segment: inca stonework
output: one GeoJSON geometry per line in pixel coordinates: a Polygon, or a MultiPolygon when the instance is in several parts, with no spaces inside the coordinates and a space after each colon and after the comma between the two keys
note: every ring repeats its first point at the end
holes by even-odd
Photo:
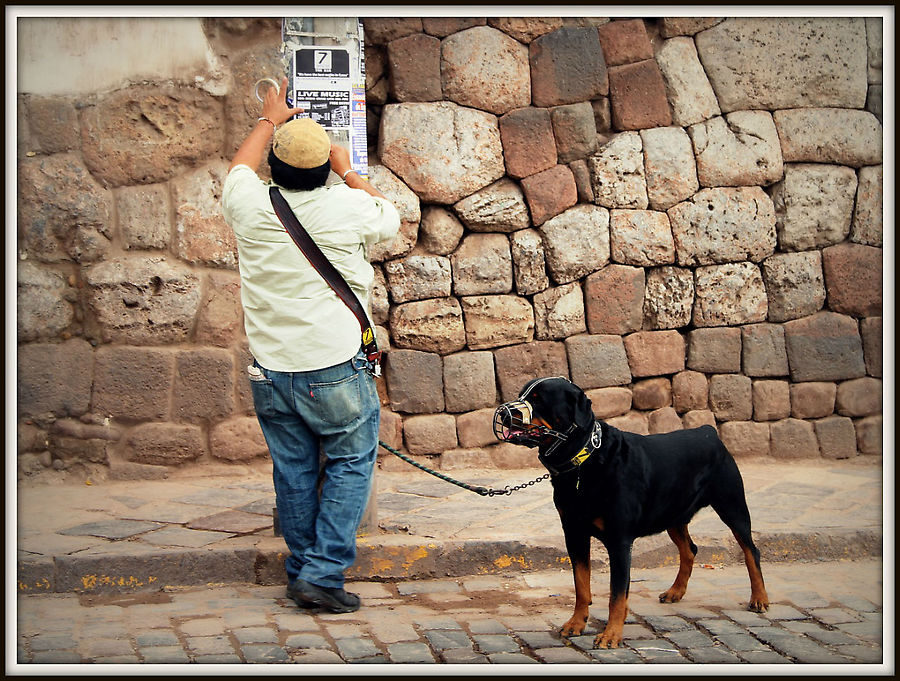
{"type": "MultiPolygon", "coordinates": [[[[365,18],[370,178],[399,207],[402,234],[368,254],[376,270],[373,313],[387,357],[381,389],[383,441],[439,468],[536,466],[534,452],[496,443],[491,431],[492,408],[536,375],[566,375],[587,391],[599,418],[643,434],[713,423],[736,457],[839,458],[882,455],[882,271],[883,265],[882,18],[417,18],[365,18]]],[[[218,205],[227,162],[259,113],[250,89],[258,76],[280,72],[279,20],[218,19],[202,21],[210,45],[228,67],[224,87],[146,82],[81,96],[18,95],[18,233],[17,304],[18,472],[22,481],[77,477],[164,477],[171,468],[253,465],[268,455],[253,413],[245,369],[250,359],[242,324],[236,244],[218,205]]],[[[382,466],[407,466],[382,451],[382,466]]]]}

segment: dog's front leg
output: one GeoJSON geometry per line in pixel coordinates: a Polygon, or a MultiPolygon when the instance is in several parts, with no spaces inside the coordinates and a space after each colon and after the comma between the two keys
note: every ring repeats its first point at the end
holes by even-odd
{"type": "Polygon", "coordinates": [[[609,612],[606,626],[603,632],[595,637],[594,648],[616,648],[622,640],[624,624],[628,611],[627,603],[630,583],[631,541],[620,540],[606,543],[610,561],[610,581],[609,612]]]}
{"type": "Polygon", "coordinates": [[[573,615],[563,626],[559,633],[564,637],[581,635],[587,622],[591,600],[590,534],[579,527],[572,527],[563,522],[563,527],[567,551],[572,565],[576,597],[573,615]]]}

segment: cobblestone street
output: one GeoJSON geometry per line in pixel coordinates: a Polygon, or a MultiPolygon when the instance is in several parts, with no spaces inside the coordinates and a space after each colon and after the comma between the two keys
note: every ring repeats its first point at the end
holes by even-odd
{"type": "Polygon", "coordinates": [[[656,595],[668,587],[676,568],[634,569],[624,647],[613,650],[592,650],[593,639],[605,620],[608,572],[594,570],[594,603],[585,635],[563,641],[555,631],[570,616],[574,595],[569,568],[529,573],[383,582],[365,581],[348,585],[364,599],[360,612],[342,615],[300,610],[284,596],[284,586],[214,585],[129,594],[90,595],[64,594],[19,595],[17,661],[33,672],[38,664],[182,664],[297,663],[317,665],[383,663],[406,664],[751,664],[879,665],[883,655],[882,564],[878,560],[776,563],[763,566],[772,605],[764,616],[744,609],[749,590],[744,566],[697,565],[684,602],[660,605],[656,595]]]}

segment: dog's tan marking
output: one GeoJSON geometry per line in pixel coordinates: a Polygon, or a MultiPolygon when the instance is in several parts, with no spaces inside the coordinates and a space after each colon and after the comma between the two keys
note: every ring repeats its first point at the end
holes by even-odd
{"type": "Polygon", "coordinates": [[[573,615],[563,626],[560,632],[563,637],[580,635],[584,629],[588,618],[591,602],[591,591],[590,578],[591,572],[590,563],[574,562],[573,569],[576,597],[573,615]]]}
{"type": "Polygon", "coordinates": [[[628,613],[627,600],[627,596],[624,594],[616,598],[610,597],[608,620],[604,631],[595,638],[594,643],[594,648],[617,648],[622,641],[624,623],[628,613]]]}
{"type": "Polygon", "coordinates": [[[750,548],[742,542],[737,533],[733,533],[738,543],[744,554],[745,561],[748,571],[751,587],[751,594],[748,609],[757,612],[764,612],[768,610],[769,602],[762,574],[750,548]]]}
{"type": "Polygon", "coordinates": [[[687,526],[683,525],[678,527],[668,528],[667,532],[678,549],[680,565],[676,578],[672,586],[665,592],[659,595],[659,602],[672,603],[680,601],[684,595],[691,574],[695,556],[691,548],[691,541],[687,526]]]}

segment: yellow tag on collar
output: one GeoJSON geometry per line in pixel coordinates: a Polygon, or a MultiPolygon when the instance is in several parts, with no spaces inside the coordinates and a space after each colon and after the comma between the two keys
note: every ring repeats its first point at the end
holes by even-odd
{"type": "Polygon", "coordinates": [[[570,462],[579,467],[591,454],[591,452],[588,452],[586,448],[583,449],[570,460],[570,462]]]}

